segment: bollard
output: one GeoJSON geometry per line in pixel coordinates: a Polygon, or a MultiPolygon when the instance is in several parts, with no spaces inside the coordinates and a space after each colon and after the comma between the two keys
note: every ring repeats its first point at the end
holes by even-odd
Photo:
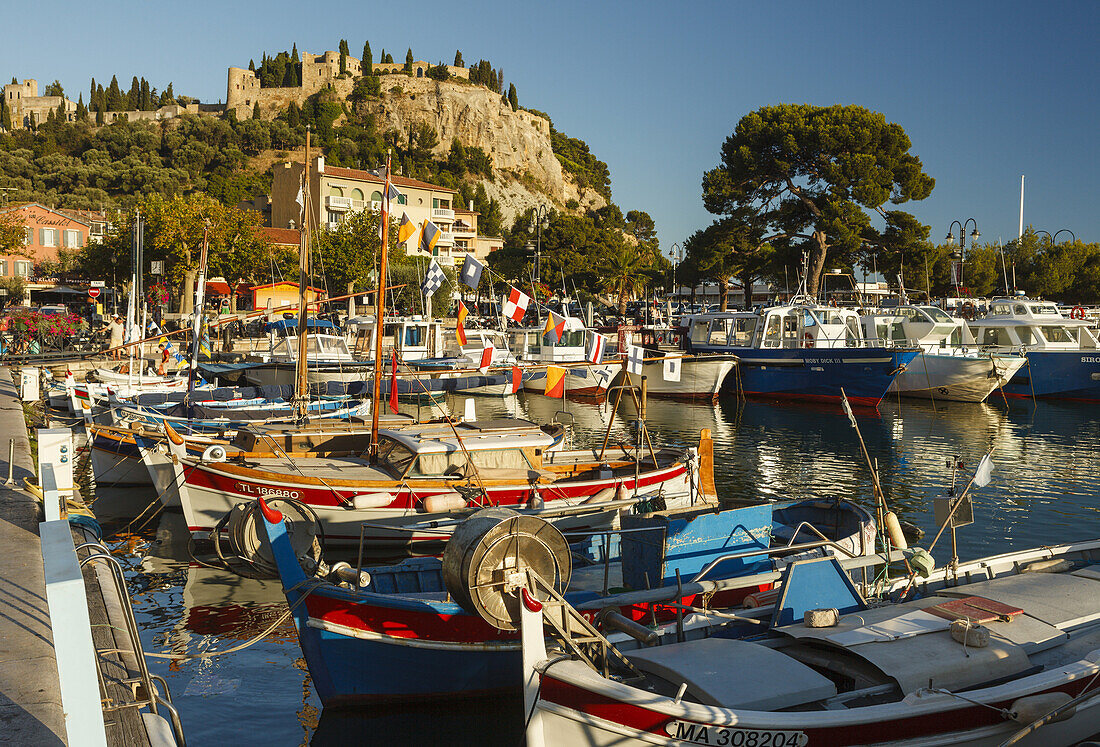
{"type": "Polygon", "coordinates": [[[4,485],[9,486],[14,484],[13,474],[14,462],[14,453],[15,441],[14,437],[9,439],[8,472],[8,477],[4,484],[4,485]]]}

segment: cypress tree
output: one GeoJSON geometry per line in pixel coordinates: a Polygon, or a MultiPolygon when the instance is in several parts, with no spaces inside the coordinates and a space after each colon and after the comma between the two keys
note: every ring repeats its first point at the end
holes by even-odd
{"type": "Polygon", "coordinates": [[[253,59],[250,59],[249,70],[253,72],[254,74],[256,71],[256,67],[253,59]]]}
{"type": "Polygon", "coordinates": [[[92,108],[103,111],[107,111],[107,99],[105,91],[102,85],[100,83],[97,87],[96,100],[96,105],[92,108]]]}
{"type": "Polygon", "coordinates": [[[412,70],[412,64],[414,60],[413,55],[409,47],[405,60],[404,71],[407,73],[411,74],[412,70]]]}
{"type": "Polygon", "coordinates": [[[253,106],[252,118],[256,120],[261,119],[261,114],[258,99],[253,106]]]}
{"type": "Polygon", "coordinates": [[[170,82],[164,92],[163,97],[167,99],[168,104],[174,103],[175,100],[172,83],[170,82]]]}
{"type": "Polygon", "coordinates": [[[11,82],[13,84],[17,84],[18,82],[16,77],[14,76],[13,75],[11,82]]]}
{"type": "Polygon", "coordinates": [[[11,132],[12,128],[11,115],[10,109],[0,100],[0,127],[1,125],[6,132],[11,132]]]}
{"type": "Polygon", "coordinates": [[[508,96],[508,101],[513,111],[518,110],[518,99],[517,90],[513,82],[509,85],[508,96]]]}
{"type": "Polygon", "coordinates": [[[362,56],[362,71],[364,75],[371,74],[373,71],[373,58],[369,41],[365,41],[362,56]]]}
{"type": "Polygon", "coordinates": [[[94,108],[94,104],[96,93],[96,82],[93,76],[91,82],[90,91],[89,106],[94,108]]]}
{"type": "Polygon", "coordinates": [[[456,49],[456,53],[454,61],[454,67],[464,67],[462,55],[460,51],[456,49]]]}
{"type": "Polygon", "coordinates": [[[341,40],[341,45],[339,61],[339,70],[341,75],[347,72],[347,60],[348,54],[344,50],[346,47],[346,41],[341,40]]]}
{"type": "Polygon", "coordinates": [[[300,116],[298,106],[293,102],[291,102],[288,108],[287,115],[287,123],[292,129],[298,127],[300,123],[300,116]]]}
{"type": "Polygon", "coordinates": [[[98,108],[96,111],[96,119],[95,121],[97,126],[101,126],[104,125],[105,121],[104,111],[103,108],[98,108]]]}
{"type": "Polygon", "coordinates": [[[88,120],[88,112],[84,104],[82,93],[78,97],[77,109],[76,107],[75,120],[84,122],[88,120]]]}
{"type": "Polygon", "coordinates": [[[120,88],[117,81],[117,76],[113,76],[109,87],[106,93],[106,111],[122,111],[122,96],[120,88]]]}
{"type": "Polygon", "coordinates": [[[67,121],[67,114],[65,102],[63,99],[59,104],[57,108],[57,117],[58,121],[62,122],[67,121]]]}
{"type": "Polygon", "coordinates": [[[152,94],[150,86],[147,80],[142,77],[140,83],[140,109],[144,111],[148,111],[153,109],[152,94]]]}
{"type": "Polygon", "coordinates": [[[136,75],[132,79],[131,87],[126,98],[126,108],[130,111],[140,109],[140,84],[136,75]]]}

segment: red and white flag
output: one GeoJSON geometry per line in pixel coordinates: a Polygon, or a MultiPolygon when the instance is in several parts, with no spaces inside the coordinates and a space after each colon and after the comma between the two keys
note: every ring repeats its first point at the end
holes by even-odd
{"type": "Polygon", "coordinates": [[[586,357],[589,362],[597,364],[602,363],[606,339],[604,335],[594,332],[589,332],[586,348],[586,357]]]}
{"type": "Polygon", "coordinates": [[[482,373],[486,372],[491,365],[495,349],[495,348],[492,344],[488,344],[482,351],[480,360],[479,369],[482,373]]]}
{"type": "Polygon", "coordinates": [[[508,298],[503,307],[504,315],[517,323],[521,323],[530,302],[531,298],[518,289],[512,287],[508,298]]]}

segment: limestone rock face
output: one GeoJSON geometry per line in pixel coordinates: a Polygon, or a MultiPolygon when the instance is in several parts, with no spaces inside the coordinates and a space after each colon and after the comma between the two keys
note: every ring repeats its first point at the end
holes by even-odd
{"type": "Polygon", "coordinates": [[[366,104],[375,114],[379,128],[385,130],[393,129],[406,134],[414,124],[422,122],[434,127],[439,141],[433,152],[438,156],[448,153],[455,137],[464,145],[479,147],[492,157],[495,180],[485,182],[487,194],[500,201],[506,221],[538,203],[551,202],[561,208],[569,199],[575,199],[584,207],[600,208],[607,202],[593,190],[581,190],[563,170],[552,149],[549,122],[540,116],[524,111],[513,111],[500,95],[480,86],[399,75],[386,75],[381,79],[382,99],[366,104]]]}

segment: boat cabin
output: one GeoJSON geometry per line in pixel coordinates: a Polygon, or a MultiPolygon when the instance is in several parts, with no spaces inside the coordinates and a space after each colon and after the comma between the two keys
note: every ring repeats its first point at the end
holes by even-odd
{"type": "MultiPolygon", "coordinates": [[[[385,318],[383,325],[383,350],[386,355],[395,350],[400,358],[408,360],[435,357],[440,352],[442,336],[442,322],[415,315],[410,317],[385,318]]],[[[374,316],[360,316],[348,320],[348,339],[352,341],[354,351],[365,356],[373,356],[375,348],[374,332],[376,325],[374,316]]]]}
{"type": "Polygon", "coordinates": [[[500,421],[456,423],[453,428],[446,424],[429,424],[397,430],[379,429],[379,459],[395,478],[462,478],[474,476],[468,463],[467,453],[483,479],[529,479],[530,472],[542,470],[542,453],[553,445],[553,438],[532,422],[508,419],[500,421]],[[455,435],[455,429],[461,438],[461,445],[455,435]]]}
{"type": "MultiPolygon", "coordinates": [[[[328,320],[307,319],[307,333],[306,340],[307,360],[316,363],[349,362],[354,360],[344,337],[339,334],[334,324],[328,320]]],[[[296,361],[298,353],[297,318],[281,320],[268,324],[267,329],[269,337],[269,361],[286,362],[296,361]]]]}
{"type": "Polygon", "coordinates": [[[560,340],[555,339],[555,334],[545,333],[542,327],[511,330],[509,336],[509,346],[515,356],[524,360],[538,362],[573,362],[585,360],[586,328],[582,320],[576,317],[569,316],[565,318],[563,333],[560,340]]]}
{"type": "Polygon", "coordinates": [[[1090,321],[1065,318],[1054,303],[1023,298],[998,298],[990,303],[989,312],[983,317],[969,323],[979,346],[1009,348],[1026,347],[1034,349],[1065,350],[1094,349],[1098,347],[1097,337],[1090,328],[1090,321]]]}
{"type": "Polygon", "coordinates": [[[691,349],[726,348],[828,348],[861,346],[863,339],[859,316],[851,309],[817,305],[792,305],[766,308],[755,312],[726,312],[696,315],[687,318],[688,339],[691,349]]]}
{"type": "Polygon", "coordinates": [[[974,337],[964,320],[952,317],[936,306],[902,305],[893,308],[879,309],[862,317],[865,338],[878,341],[886,346],[919,346],[925,349],[959,347],[976,344],[974,337]]]}

